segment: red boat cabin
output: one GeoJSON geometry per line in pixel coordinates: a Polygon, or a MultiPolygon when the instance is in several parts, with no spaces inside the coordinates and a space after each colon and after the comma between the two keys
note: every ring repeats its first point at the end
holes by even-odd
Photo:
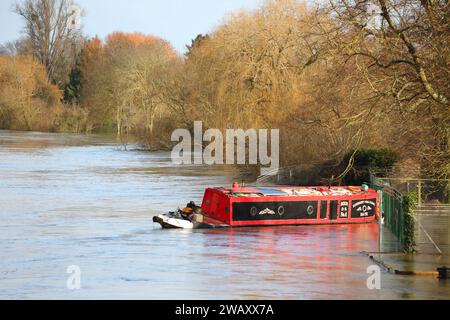
{"type": "Polygon", "coordinates": [[[231,226],[252,226],[285,225],[328,224],[363,223],[374,222],[378,218],[379,196],[375,190],[352,186],[340,187],[294,187],[288,186],[239,188],[235,185],[231,188],[206,188],[201,208],[204,215],[210,218],[231,226]]]}

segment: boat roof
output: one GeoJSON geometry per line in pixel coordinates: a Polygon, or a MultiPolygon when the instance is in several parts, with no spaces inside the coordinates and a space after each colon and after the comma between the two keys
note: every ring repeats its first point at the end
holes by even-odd
{"type": "Polygon", "coordinates": [[[376,191],[370,188],[366,190],[359,186],[333,186],[329,187],[325,186],[299,186],[301,187],[293,186],[281,186],[259,187],[250,187],[226,188],[214,188],[218,191],[232,197],[255,197],[278,196],[282,197],[297,196],[336,196],[359,195],[372,194],[376,192],[376,191]]]}

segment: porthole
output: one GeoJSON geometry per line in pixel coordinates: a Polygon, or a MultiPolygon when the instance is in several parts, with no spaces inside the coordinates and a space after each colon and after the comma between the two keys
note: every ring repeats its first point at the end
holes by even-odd
{"type": "Polygon", "coordinates": [[[285,210],[284,207],[285,206],[279,206],[277,211],[280,216],[284,215],[285,210]]]}
{"type": "Polygon", "coordinates": [[[252,216],[256,216],[257,214],[257,209],[254,205],[252,208],[251,206],[250,213],[252,216]]]}
{"type": "Polygon", "coordinates": [[[314,211],[314,207],[311,205],[310,204],[307,208],[307,213],[308,215],[312,215],[314,211]]]}

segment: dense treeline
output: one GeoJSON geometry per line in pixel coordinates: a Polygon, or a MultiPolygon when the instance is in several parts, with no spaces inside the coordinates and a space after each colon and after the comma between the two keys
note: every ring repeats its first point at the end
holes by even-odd
{"type": "Polygon", "coordinates": [[[84,109],[75,106],[67,105],[63,105],[61,101],[62,91],[55,85],[49,82],[46,70],[36,59],[29,55],[19,55],[15,56],[0,56],[0,128],[20,130],[59,131],[72,131],[79,132],[84,130],[84,124],[86,120],[87,114],[84,109]]]}
{"type": "Polygon", "coordinates": [[[169,43],[159,38],[136,33],[128,34],[116,32],[109,35],[104,44],[96,37],[85,44],[81,60],[81,76],[83,85],[81,91],[81,104],[89,113],[89,126],[93,130],[109,131],[113,129],[120,139],[125,139],[131,134],[139,139],[147,145],[157,146],[168,141],[162,137],[169,137],[175,126],[171,124],[173,111],[170,100],[172,95],[171,89],[175,69],[184,62],[169,43]]]}
{"type": "MultiPolygon", "coordinates": [[[[367,0],[335,1],[310,7],[295,0],[271,0],[255,10],[232,13],[211,34],[198,36],[181,57],[165,40],[149,35],[114,32],[104,40],[94,38],[83,42],[72,61],[71,70],[63,80],[45,79],[47,67],[39,66],[37,55],[23,44],[0,60],[0,127],[33,130],[73,130],[113,132],[123,141],[134,139],[149,147],[166,148],[171,147],[170,134],[176,128],[192,128],[194,120],[202,120],[205,128],[280,128],[280,162],[283,166],[298,165],[335,165],[334,178],[341,179],[351,168],[358,150],[365,148],[388,148],[398,151],[401,160],[420,165],[420,174],[442,178],[450,178],[450,87],[449,83],[450,63],[450,4],[446,1],[367,0]],[[23,55],[24,51],[34,57],[23,55]]],[[[34,3],[46,2],[50,0],[27,0],[34,3]]]]}

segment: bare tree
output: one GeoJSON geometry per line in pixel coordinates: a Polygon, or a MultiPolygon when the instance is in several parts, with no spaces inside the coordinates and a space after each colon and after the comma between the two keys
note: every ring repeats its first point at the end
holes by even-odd
{"type": "MultiPolygon", "coordinates": [[[[450,11],[450,5],[447,1],[391,0],[380,0],[376,1],[362,0],[348,1],[344,0],[330,1],[331,7],[348,37],[349,27],[353,27],[353,37],[351,42],[347,37],[346,53],[350,56],[362,56],[368,58],[370,63],[369,67],[373,70],[377,69],[390,78],[395,85],[390,88],[400,102],[422,103],[429,99],[433,100],[442,107],[448,107],[450,102],[448,95],[449,88],[447,79],[449,75],[448,62],[448,34],[450,23],[449,15],[450,11]],[[373,10],[371,14],[367,12],[370,6],[373,10]]],[[[370,73],[379,76],[375,71],[370,73]]]]}
{"type": "Polygon", "coordinates": [[[0,45],[0,55],[11,55],[9,56],[21,54],[26,54],[28,45],[28,40],[25,38],[21,38],[16,40],[7,42],[0,45]]]}
{"type": "Polygon", "coordinates": [[[79,49],[79,45],[81,38],[81,31],[78,22],[80,12],[77,6],[70,0],[26,0],[16,3],[14,11],[22,17],[25,21],[24,31],[29,43],[29,50],[36,58],[40,62],[45,66],[50,81],[61,86],[66,82],[70,70],[74,63],[76,54],[79,49]]]}
{"type": "Polygon", "coordinates": [[[398,120],[398,135],[404,141],[411,141],[411,149],[420,160],[424,174],[447,179],[450,175],[448,163],[450,158],[450,96],[449,74],[450,52],[449,50],[450,6],[449,1],[419,0],[329,0],[331,14],[339,28],[338,36],[334,38],[336,49],[343,58],[356,64],[372,90],[373,96],[383,97],[385,112],[392,113],[395,109],[398,120]],[[409,135],[409,140],[404,138],[409,135]]]}

